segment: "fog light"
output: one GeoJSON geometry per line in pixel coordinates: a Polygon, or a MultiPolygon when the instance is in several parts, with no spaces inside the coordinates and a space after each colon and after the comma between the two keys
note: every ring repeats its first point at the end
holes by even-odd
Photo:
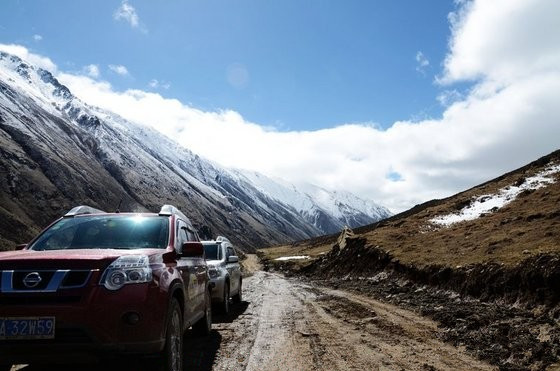
{"type": "Polygon", "coordinates": [[[128,324],[130,325],[134,325],[138,323],[140,320],[140,315],[136,312],[127,312],[123,317],[123,321],[128,324]]]}

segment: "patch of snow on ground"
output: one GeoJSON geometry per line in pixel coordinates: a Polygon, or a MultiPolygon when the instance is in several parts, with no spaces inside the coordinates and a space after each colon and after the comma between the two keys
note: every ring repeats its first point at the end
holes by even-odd
{"type": "Polygon", "coordinates": [[[285,257],[280,257],[275,259],[276,261],[280,261],[297,260],[308,259],[311,257],[307,256],[283,256],[285,257]]]}
{"type": "Polygon", "coordinates": [[[516,199],[519,194],[527,190],[536,190],[546,186],[555,182],[554,178],[550,176],[560,172],[560,164],[551,166],[531,177],[526,178],[524,182],[519,186],[513,185],[500,189],[497,194],[483,195],[478,197],[468,206],[457,213],[453,213],[446,215],[436,217],[430,220],[431,223],[442,226],[447,226],[464,221],[474,220],[481,216],[482,214],[492,212],[506,205],[516,199]]]}

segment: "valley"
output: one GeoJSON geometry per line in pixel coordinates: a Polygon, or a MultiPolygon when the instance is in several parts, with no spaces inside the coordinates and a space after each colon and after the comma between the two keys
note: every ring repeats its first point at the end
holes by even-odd
{"type": "MultiPolygon", "coordinates": [[[[81,100],[50,72],[8,52],[0,52],[0,251],[9,250],[37,235],[45,226],[75,206],[85,204],[107,211],[157,212],[163,204],[173,204],[186,213],[196,229],[227,236],[239,250],[245,268],[243,300],[227,315],[215,314],[213,329],[208,337],[197,337],[188,329],[185,339],[185,370],[295,370],[560,370],[560,149],[525,165],[485,182],[446,198],[429,200],[395,215],[376,201],[306,183],[297,185],[252,171],[225,167],[199,156],[153,128],[136,123],[81,100]]],[[[138,371],[147,368],[143,358],[134,357],[78,367],[82,370],[110,369],[138,371]]],[[[76,365],[16,366],[11,371],[76,370],[76,365]]],[[[393,169],[384,175],[398,189],[402,175],[393,169]]],[[[425,150],[444,170],[447,165],[429,145],[425,150]]],[[[434,172],[432,182],[451,182],[434,172]]],[[[170,250],[181,258],[183,244],[170,250]]],[[[460,151],[452,159],[458,163],[464,160],[460,151]]]]}

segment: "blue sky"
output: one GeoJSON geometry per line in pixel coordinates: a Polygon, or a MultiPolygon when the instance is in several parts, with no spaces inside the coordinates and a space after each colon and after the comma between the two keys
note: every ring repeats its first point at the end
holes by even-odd
{"type": "Polygon", "coordinates": [[[435,100],[442,88],[434,83],[434,76],[440,72],[450,34],[447,14],[455,8],[452,1],[406,1],[402,0],[364,1],[279,0],[271,1],[129,1],[138,18],[136,26],[123,18],[115,19],[115,13],[122,1],[21,1],[3,0],[0,5],[0,42],[21,44],[33,51],[48,56],[64,71],[77,71],[90,64],[97,64],[102,78],[118,89],[158,90],[164,97],[172,97],[203,110],[231,109],[241,113],[246,120],[282,130],[312,130],[347,123],[374,123],[386,128],[398,120],[441,116],[444,107],[435,100]],[[109,65],[124,65],[130,74],[122,76],[110,70],[109,65]],[[419,51],[430,64],[421,67],[416,58],[419,51]]]}
{"type": "Polygon", "coordinates": [[[560,83],[560,0],[322,1],[315,0],[217,1],[26,1],[4,0],[0,2],[0,48],[46,68],[52,68],[55,76],[83,101],[116,113],[132,122],[154,128],[194,152],[224,166],[252,170],[297,184],[311,183],[330,190],[344,190],[378,202],[397,212],[430,199],[444,197],[486,181],[559,149],[560,83]]]}

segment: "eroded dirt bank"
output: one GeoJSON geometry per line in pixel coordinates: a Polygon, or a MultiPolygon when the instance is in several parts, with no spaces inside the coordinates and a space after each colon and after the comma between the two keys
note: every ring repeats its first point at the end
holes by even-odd
{"type": "MultiPolygon", "coordinates": [[[[192,338],[188,333],[185,346],[187,362],[184,370],[292,370],[297,371],[316,370],[489,370],[493,367],[482,362],[466,352],[464,347],[456,347],[441,340],[442,333],[435,322],[410,311],[359,294],[311,285],[296,279],[288,279],[278,274],[257,271],[245,280],[244,302],[234,307],[233,313],[227,317],[217,316],[212,335],[205,339],[192,338]]],[[[141,370],[141,364],[130,365],[120,370],[141,370]]],[[[112,365],[100,365],[91,369],[108,369],[112,365]]],[[[44,369],[24,367],[25,371],[44,369]]]]}
{"type": "MultiPolygon", "coordinates": [[[[504,370],[543,370],[558,362],[560,354],[560,313],[558,284],[559,270],[558,257],[545,255],[535,256],[512,268],[495,263],[479,264],[465,267],[415,266],[401,263],[387,252],[375,247],[367,246],[362,238],[348,238],[343,248],[334,247],[330,252],[298,272],[324,284],[356,292],[406,308],[431,318],[439,323],[443,331],[438,336],[443,340],[457,346],[463,346],[472,354],[504,370]]],[[[274,267],[286,269],[290,267],[274,267]]]]}

